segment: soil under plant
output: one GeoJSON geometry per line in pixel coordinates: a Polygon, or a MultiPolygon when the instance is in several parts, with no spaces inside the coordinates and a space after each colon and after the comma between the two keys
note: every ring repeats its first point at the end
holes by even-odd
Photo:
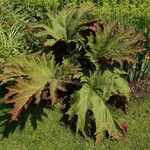
{"type": "Polygon", "coordinates": [[[147,78],[139,80],[140,81],[135,81],[130,84],[131,89],[132,93],[132,97],[139,100],[139,99],[143,99],[144,97],[148,97],[150,94],[150,77],[147,77],[147,78]]]}

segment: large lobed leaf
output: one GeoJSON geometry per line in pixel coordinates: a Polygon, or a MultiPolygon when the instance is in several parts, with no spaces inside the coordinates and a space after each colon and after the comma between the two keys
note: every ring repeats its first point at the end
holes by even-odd
{"type": "Polygon", "coordinates": [[[87,125],[86,126],[87,113],[90,109],[93,113],[93,117],[95,121],[96,127],[96,131],[95,133],[97,142],[101,141],[104,137],[107,131],[107,134],[108,132],[110,138],[117,139],[119,140],[121,138],[121,134],[118,129],[114,120],[109,110],[106,106],[105,103],[111,96],[115,94],[125,96],[128,100],[130,93],[130,89],[127,82],[119,75],[123,74],[117,69],[115,69],[113,73],[108,70],[107,69],[104,73],[96,72],[89,77],[85,77],[82,79],[83,85],[81,89],[74,94],[74,98],[75,102],[71,107],[67,113],[70,117],[70,120],[74,115],[78,115],[77,116],[76,132],[81,131],[86,137],[86,133],[85,129],[87,125]]]}
{"type": "Polygon", "coordinates": [[[91,6],[86,6],[83,8],[70,8],[64,9],[58,13],[53,14],[53,12],[52,12],[48,14],[48,18],[49,18],[46,24],[41,24],[34,26],[37,28],[42,28],[43,30],[35,35],[42,37],[40,36],[50,36],[50,39],[47,40],[45,44],[45,45],[50,46],[54,45],[56,42],[62,40],[66,42],[75,41],[77,41],[81,39],[81,37],[78,32],[79,28],[78,29],[79,25],[80,25],[85,22],[85,19],[87,15],[90,11],[91,10],[91,6]]]}
{"type": "Polygon", "coordinates": [[[143,42],[145,41],[145,37],[140,33],[138,33],[132,28],[126,29],[122,27],[116,22],[114,22],[110,23],[104,24],[103,28],[97,26],[96,35],[95,37],[91,35],[88,39],[90,39],[89,40],[88,44],[90,48],[87,52],[86,56],[90,59],[90,61],[96,65],[97,64],[101,61],[102,57],[103,59],[105,58],[108,60],[116,61],[120,63],[121,63],[126,60],[127,62],[131,63],[135,62],[134,57],[136,54],[145,50],[143,47],[143,42]]]}
{"type": "Polygon", "coordinates": [[[69,65],[66,59],[61,66],[59,66],[55,64],[55,60],[53,55],[49,55],[49,56],[43,54],[41,57],[39,54],[35,54],[29,55],[21,54],[17,56],[17,57],[13,59],[11,63],[6,65],[7,66],[3,69],[3,73],[0,75],[0,79],[2,82],[6,82],[12,79],[16,81],[16,84],[8,88],[9,91],[5,98],[4,102],[9,103],[13,103],[14,107],[11,113],[12,114],[11,119],[12,120],[17,120],[23,108],[27,108],[27,107],[33,100],[37,104],[43,99],[42,95],[44,90],[47,90],[51,93],[47,94],[47,99],[51,101],[52,104],[55,104],[57,101],[57,89],[65,91],[67,90],[64,87],[65,83],[67,82],[71,82],[71,79],[72,75],[77,74],[81,70],[77,67],[73,67],[73,65],[69,65]]]}

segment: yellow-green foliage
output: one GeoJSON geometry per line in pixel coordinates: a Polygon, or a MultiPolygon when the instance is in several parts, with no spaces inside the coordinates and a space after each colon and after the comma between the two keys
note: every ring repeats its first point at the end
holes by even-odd
{"type": "Polygon", "coordinates": [[[47,95],[49,100],[52,104],[52,105],[56,103],[57,101],[57,89],[63,91],[67,90],[62,86],[64,85],[71,82],[71,77],[75,74],[79,74],[77,73],[81,70],[79,68],[74,66],[70,64],[67,60],[63,61],[63,64],[60,66],[55,63],[55,59],[53,55],[47,55],[43,54],[41,57],[39,54],[35,54],[29,55],[21,54],[16,57],[12,59],[13,60],[9,63],[5,65],[7,66],[3,69],[3,73],[0,76],[0,81],[2,81],[1,85],[2,84],[8,81],[12,80],[16,81],[14,85],[9,88],[8,87],[9,91],[4,100],[5,103],[8,103],[13,104],[14,107],[11,113],[11,121],[18,120],[19,117],[21,112],[24,108],[26,109],[31,102],[36,102],[34,103],[39,104],[41,100],[45,100],[42,96],[42,92],[46,89],[50,91],[50,95],[47,95]]]}
{"type": "Polygon", "coordinates": [[[105,58],[120,62],[121,63],[126,60],[127,62],[132,63],[135,61],[134,57],[136,54],[145,50],[142,44],[145,40],[144,36],[140,33],[138,33],[132,28],[126,29],[122,27],[116,22],[110,22],[112,23],[104,24],[104,29],[103,29],[99,27],[96,32],[96,37],[95,37],[91,35],[89,38],[88,44],[90,48],[87,52],[86,56],[90,59],[90,61],[96,65],[100,60],[100,59],[104,57],[105,58]]]}
{"type": "Polygon", "coordinates": [[[11,57],[23,51],[25,46],[25,42],[23,40],[23,35],[21,31],[22,30],[21,28],[23,27],[19,26],[13,26],[8,29],[5,29],[0,23],[0,62],[3,63],[6,61],[11,57]]]}
{"type": "Polygon", "coordinates": [[[103,5],[98,7],[93,11],[95,11],[94,13],[101,18],[107,20],[114,20],[114,19],[118,20],[123,24],[127,26],[133,25],[134,26],[138,28],[143,30],[146,28],[150,29],[150,1],[148,0],[144,0],[143,2],[139,3],[135,0],[132,2],[128,1],[130,0],[123,1],[119,3],[118,4],[115,0],[111,2],[107,1],[103,1],[103,5]]]}
{"type": "Polygon", "coordinates": [[[88,115],[88,111],[91,110],[93,114],[91,118],[95,121],[96,127],[96,129],[95,134],[97,142],[98,142],[102,141],[105,136],[105,133],[108,132],[110,138],[119,140],[121,137],[121,133],[119,133],[114,120],[109,110],[105,104],[105,103],[111,96],[115,94],[117,95],[121,95],[125,96],[127,100],[129,100],[130,90],[130,89],[127,82],[120,76],[122,73],[120,70],[116,69],[112,72],[108,70],[104,71],[104,73],[98,72],[96,72],[89,77],[85,77],[81,80],[83,81],[83,85],[81,89],[75,93],[73,98],[75,102],[71,107],[67,113],[69,115],[70,119],[76,115],[77,115],[77,117],[76,132],[80,131],[82,132],[84,136],[86,136],[88,127],[90,126],[87,121],[89,116],[88,115]]]}
{"type": "Polygon", "coordinates": [[[34,26],[37,28],[42,28],[42,31],[38,32],[40,33],[35,34],[40,37],[44,36],[48,36],[50,37],[45,44],[47,47],[47,45],[51,46],[55,44],[55,43],[59,41],[63,41],[67,42],[76,41],[74,42],[81,40],[81,37],[78,32],[79,30],[79,25],[80,25],[86,22],[87,20],[86,16],[91,10],[91,6],[86,6],[83,8],[70,8],[64,9],[58,13],[56,14],[49,13],[48,16],[49,20],[48,18],[47,24],[41,24],[34,26]]]}

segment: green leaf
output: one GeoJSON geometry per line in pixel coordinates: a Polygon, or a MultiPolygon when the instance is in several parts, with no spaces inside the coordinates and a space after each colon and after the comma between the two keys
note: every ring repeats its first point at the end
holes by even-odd
{"type": "Polygon", "coordinates": [[[110,58],[113,61],[117,61],[120,63],[121,63],[126,60],[127,62],[131,63],[135,62],[135,58],[134,57],[136,54],[145,50],[142,43],[146,42],[145,41],[145,37],[141,34],[143,33],[137,33],[134,28],[125,29],[116,22],[111,22],[113,23],[108,23],[104,24],[104,28],[98,27],[97,28],[95,32],[96,36],[94,37],[92,34],[88,39],[88,46],[91,48],[87,51],[86,55],[88,58],[96,67],[99,66],[99,65],[101,58],[105,58],[109,61],[110,58]]]}
{"type": "Polygon", "coordinates": [[[52,46],[57,42],[53,39],[49,39],[43,44],[46,46],[52,46]]]}
{"type": "Polygon", "coordinates": [[[62,10],[58,13],[57,14],[51,13],[48,14],[48,18],[49,18],[47,23],[45,24],[43,24],[35,25],[34,28],[42,28],[42,31],[41,31],[35,35],[40,36],[45,36],[50,35],[51,38],[47,40],[49,41],[44,44],[48,45],[49,43],[50,45],[50,46],[56,42],[60,40],[67,41],[65,42],[75,41],[75,42],[79,41],[82,37],[78,34],[79,28],[78,28],[83,22],[84,24],[85,19],[87,18],[87,14],[90,12],[91,8],[90,6],[86,6],[83,8],[76,8],[70,9],[72,8],[67,8],[62,10]],[[52,41],[51,43],[50,41],[51,39],[52,41]]]}
{"type": "Polygon", "coordinates": [[[112,117],[108,109],[100,96],[87,84],[83,84],[83,86],[74,96],[74,97],[76,100],[76,101],[67,113],[70,117],[71,119],[75,114],[78,116],[77,123],[76,132],[80,131],[86,136],[85,128],[86,124],[86,115],[88,110],[92,110],[96,125],[96,131],[95,133],[97,141],[102,141],[105,136],[105,132],[108,131],[108,133],[112,135],[116,138],[119,138],[120,134],[116,127],[116,126],[112,117]]]}
{"type": "Polygon", "coordinates": [[[102,73],[100,71],[96,71],[96,72],[90,75],[90,77],[82,77],[81,80],[83,83],[83,87],[72,96],[75,102],[74,103],[66,114],[68,114],[70,119],[75,115],[77,115],[76,132],[81,131],[86,137],[86,130],[87,124],[86,120],[88,119],[87,116],[88,111],[91,110],[93,113],[93,118],[95,121],[96,126],[96,130],[95,133],[97,142],[101,141],[105,137],[105,133],[108,132],[110,138],[120,140],[121,136],[121,134],[118,130],[117,125],[116,127],[116,122],[113,118],[109,110],[106,106],[105,103],[111,96],[116,95],[121,95],[126,97],[126,99],[129,99],[130,91],[130,89],[127,82],[121,77],[121,73],[122,72],[117,69],[116,69],[112,72],[108,70],[107,70],[102,73]]]}
{"type": "Polygon", "coordinates": [[[57,89],[65,91],[64,85],[71,82],[71,76],[73,76],[75,72],[76,73],[80,72],[80,68],[75,66],[71,65],[65,63],[60,66],[56,65],[54,56],[50,54],[51,55],[47,55],[43,54],[42,56],[38,54],[34,54],[30,55],[21,54],[17,56],[17,57],[13,59],[11,63],[6,65],[7,66],[3,69],[3,73],[0,75],[0,79],[2,82],[12,80],[12,79],[16,81],[16,84],[8,88],[9,91],[5,98],[4,102],[8,103],[12,103],[14,107],[11,113],[12,114],[11,119],[12,120],[17,120],[23,108],[27,108],[29,104],[34,100],[37,105],[41,100],[45,100],[42,96],[44,90],[48,90],[50,93],[50,95],[46,95],[46,99],[47,99],[53,104],[57,103],[57,89]]]}

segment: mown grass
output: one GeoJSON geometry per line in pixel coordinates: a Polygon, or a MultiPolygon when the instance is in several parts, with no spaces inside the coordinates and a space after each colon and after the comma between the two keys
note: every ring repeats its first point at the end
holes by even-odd
{"type": "MultiPolygon", "coordinates": [[[[42,112],[43,115],[38,117],[37,122],[33,122],[31,115],[32,114],[28,115],[28,118],[22,129],[21,125],[18,125],[13,134],[10,134],[8,138],[5,138],[0,141],[0,150],[148,150],[150,146],[150,134],[149,136],[150,130],[150,112],[149,107],[150,109],[150,103],[149,99],[139,102],[130,102],[128,109],[128,115],[121,114],[120,117],[125,118],[129,125],[129,129],[124,142],[118,142],[106,140],[102,143],[98,145],[94,145],[93,141],[88,142],[82,137],[73,133],[67,128],[60,126],[59,119],[61,117],[61,113],[57,111],[45,109],[42,112]],[[35,123],[36,127],[33,126],[35,123]]],[[[1,116],[4,110],[0,110],[0,114],[1,116]]],[[[2,116],[0,121],[2,122],[2,116]]],[[[1,133],[0,137],[2,137],[1,133]]],[[[118,115],[118,113],[115,114],[118,115]]]]}

